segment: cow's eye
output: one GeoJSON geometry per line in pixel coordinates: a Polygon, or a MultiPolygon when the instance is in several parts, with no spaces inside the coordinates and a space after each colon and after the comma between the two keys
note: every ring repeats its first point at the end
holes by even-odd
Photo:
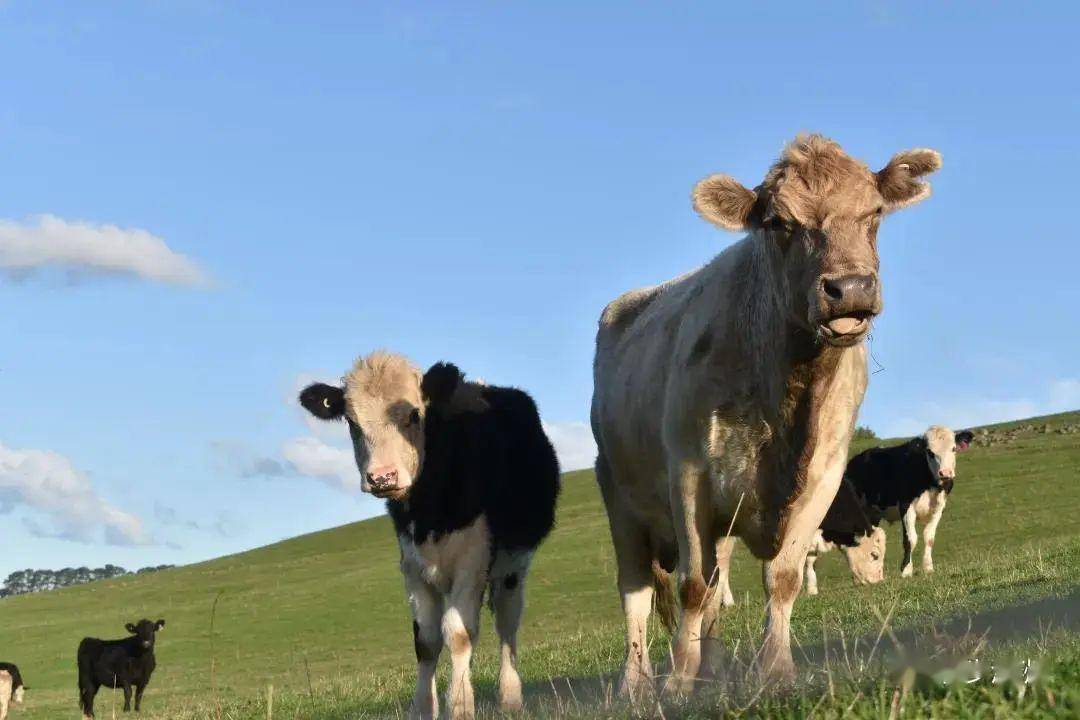
{"type": "Polygon", "coordinates": [[[876,561],[880,557],[878,553],[874,552],[872,553],[871,554],[871,559],[876,561]]]}
{"type": "Polygon", "coordinates": [[[406,426],[411,426],[416,425],[420,420],[420,414],[418,409],[414,408],[408,415],[406,426]]]}

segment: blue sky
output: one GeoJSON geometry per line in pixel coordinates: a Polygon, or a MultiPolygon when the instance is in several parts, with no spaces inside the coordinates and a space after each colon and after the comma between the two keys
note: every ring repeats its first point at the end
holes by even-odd
{"type": "Polygon", "coordinates": [[[1080,11],[1063,3],[1019,6],[956,3],[638,4],[614,3],[220,3],[191,1],[65,3],[0,0],[0,418],[0,575],[25,566],[182,563],[212,557],[378,513],[380,504],[358,495],[339,429],[307,423],[291,399],[305,379],[338,377],[357,354],[383,346],[405,352],[422,365],[445,358],[487,381],[515,383],[533,392],[567,465],[589,457],[587,420],[594,327],[603,304],[626,289],[663,280],[702,263],[736,239],[697,219],[687,199],[696,179],[720,170],[754,186],[786,141],[803,129],[824,132],[876,168],[901,148],[933,146],[946,158],[929,201],[887,219],[880,240],[886,308],[873,333],[874,374],[861,419],[883,434],[913,433],[934,421],[962,425],[1080,407],[1075,167],[1080,163],[1080,97],[1074,33],[1080,11]]]}

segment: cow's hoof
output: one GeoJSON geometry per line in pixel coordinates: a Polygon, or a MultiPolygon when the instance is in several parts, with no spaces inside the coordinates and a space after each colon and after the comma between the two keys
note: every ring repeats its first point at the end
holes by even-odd
{"type": "Polygon", "coordinates": [[[934,568],[931,564],[930,566],[924,566],[923,568],[923,572],[927,574],[931,574],[934,572],[934,568]]]}
{"type": "Polygon", "coordinates": [[[516,712],[521,710],[523,706],[521,679],[515,674],[508,673],[500,677],[499,689],[500,707],[504,712],[516,712]]]}
{"type": "Polygon", "coordinates": [[[685,697],[692,693],[694,689],[695,678],[681,673],[669,675],[664,684],[662,692],[663,696],[680,698],[685,697]]]}
{"type": "Polygon", "coordinates": [[[902,569],[901,576],[904,577],[911,577],[913,574],[913,567],[910,565],[902,569]]]}

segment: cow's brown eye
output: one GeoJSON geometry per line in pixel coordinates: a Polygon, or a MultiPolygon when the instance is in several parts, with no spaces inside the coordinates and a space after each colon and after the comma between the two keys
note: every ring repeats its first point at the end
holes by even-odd
{"type": "Polygon", "coordinates": [[[407,420],[407,426],[412,426],[417,424],[420,420],[420,414],[418,409],[414,408],[409,414],[407,420]]]}

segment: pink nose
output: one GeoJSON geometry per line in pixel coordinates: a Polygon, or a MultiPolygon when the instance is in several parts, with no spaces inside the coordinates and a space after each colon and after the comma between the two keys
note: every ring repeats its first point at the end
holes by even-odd
{"type": "Polygon", "coordinates": [[[940,478],[947,479],[954,477],[954,471],[944,469],[940,469],[938,473],[940,478]]]}
{"type": "Polygon", "coordinates": [[[367,475],[368,482],[373,486],[378,487],[390,486],[396,484],[398,475],[397,470],[390,466],[385,466],[372,469],[367,475]]]}

